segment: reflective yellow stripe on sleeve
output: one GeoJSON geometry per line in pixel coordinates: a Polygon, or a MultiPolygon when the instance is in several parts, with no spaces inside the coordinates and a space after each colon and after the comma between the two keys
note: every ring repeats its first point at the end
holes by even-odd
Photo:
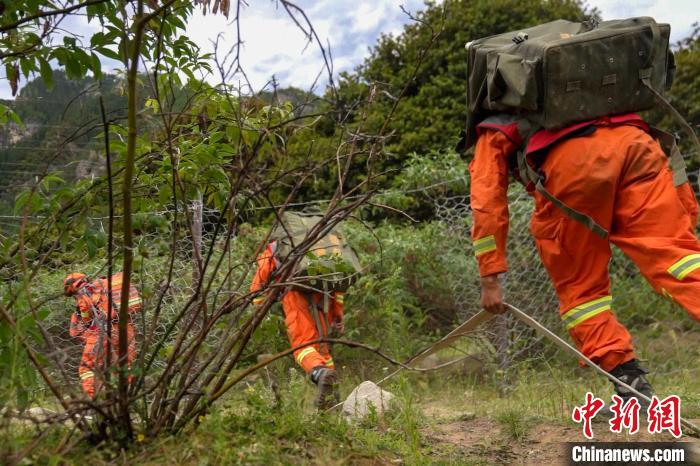
{"type": "Polygon", "coordinates": [[[473,242],[475,255],[478,257],[483,254],[493,251],[497,249],[496,243],[494,235],[490,235],[479,239],[473,242]]]}
{"type": "Polygon", "coordinates": [[[584,321],[593,317],[598,314],[611,309],[612,300],[612,296],[608,295],[582,304],[568,311],[564,314],[561,317],[566,326],[567,330],[570,329],[584,321]]]}
{"type": "Polygon", "coordinates": [[[265,297],[263,296],[259,297],[257,297],[252,300],[252,303],[255,305],[261,305],[265,301],[265,297]]]}
{"type": "Polygon", "coordinates": [[[296,356],[297,363],[301,365],[304,358],[310,354],[316,352],[315,348],[311,346],[305,348],[296,356]]]}
{"type": "Polygon", "coordinates": [[[344,293],[337,293],[335,296],[335,300],[340,304],[344,304],[344,293]]]}
{"type": "Polygon", "coordinates": [[[80,374],[80,379],[83,380],[94,377],[94,372],[92,371],[87,371],[80,374]]]}
{"type": "Polygon", "coordinates": [[[325,363],[327,367],[333,366],[334,364],[334,362],[332,358],[330,358],[325,362],[327,363],[325,363]]]}
{"type": "Polygon", "coordinates": [[[700,267],[700,254],[691,254],[684,257],[669,267],[667,271],[678,280],[682,280],[689,274],[700,267]]]}

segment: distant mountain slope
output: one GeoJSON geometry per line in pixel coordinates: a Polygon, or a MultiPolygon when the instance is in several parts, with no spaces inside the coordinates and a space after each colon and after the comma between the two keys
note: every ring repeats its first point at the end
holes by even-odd
{"type": "MultiPolygon", "coordinates": [[[[19,115],[24,123],[24,128],[12,123],[0,128],[0,214],[11,213],[15,195],[47,171],[58,172],[67,182],[104,174],[104,152],[102,139],[98,137],[102,129],[99,100],[102,94],[109,119],[121,122],[126,118],[126,97],[122,91],[123,84],[115,75],[104,75],[100,83],[90,79],[76,81],[67,79],[63,71],[54,70],[53,87],[49,91],[40,78],[30,82],[21,90],[17,99],[2,101],[19,115]]],[[[264,104],[277,105],[281,102],[290,101],[299,113],[312,113],[320,106],[319,98],[296,88],[284,88],[272,93],[264,93],[256,97],[264,104]]],[[[144,88],[140,95],[142,105],[149,96],[148,89],[144,88]]]]}
{"type": "Polygon", "coordinates": [[[121,95],[119,80],[115,76],[104,75],[100,84],[90,79],[77,81],[67,80],[63,71],[54,71],[54,86],[50,91],[39,78],[27,84],[16,99],[2,102],[14,109],[24,123],[24,128],[12,123],[0,128],[0,212],[10,212],[13,200],[20,189],[47,171],[57,171],[67,180],[93,176],[102,171],[102,141],[96,138],[102,127],[99,102],[99,95],[103,96],[109,119],[123,119],[126,114],[126,97],[121,95]]]}

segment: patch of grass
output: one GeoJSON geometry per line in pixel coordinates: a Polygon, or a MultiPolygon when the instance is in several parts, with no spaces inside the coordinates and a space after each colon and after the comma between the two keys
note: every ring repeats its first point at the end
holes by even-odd
{"type": "Polygon", "coordinates": [[[501,424],[503,433],[513,440],[520,441],[524,440],[531,426],[531,417],[523,411],[519,410],[511,410],[500,413],[496,416],[496,420],[501,424]]]}
{"type": "Polygon", "coordinates": [[[141,464],[190,463],[195,460],[197,465],[221,464],[390,464],[396,460],[409,464],[432,464],[425,455],[423,442],[419,430],[422,420],[415,396],[409,385],[400,381],[395,386],[396,401],[394,410],[383,417],[374,412],[359,424],[350,424],[336,414],[317,414],[311,404],[313,389],[302,375],[295,375],[282,393],[282,406],[276,407],[272,394],[260,383],[232,396],[224,405],[209,414],[198,428],[152,451],[147,445],[141,454],[133,459],[141,464]],[[168,450],[167,457],[163,452],[164,448],[168,450]]]}
{"type": "MultiPolygon", "coordinates": [[[[199,427],[170,438],[146,439],[124,454],[110,449],[98,449],[82,443],[69,452],[59,446],[65,439],[66,430],[57,429],[38,442],[26,463],[51,464],[108,464],[115,461],[149,465],[179,464],[190,465],[226,464],[394,464],[489,464],[507,462],[531,432],[544,422],[550,426],[571,427],[571,409],[583,401],[586,392],[590,391],[608,401],[613,389],[610,383],[590,370],[578,367],[573,358],[558,353],[554,359],[524,363],[512,369],[508,378],[514,383],[505,391],[486,366],[481,373],[439,371],[429,376],[404,372],[382,386],[396,395],[394,409],[385,415],[373,413],[360,423],[349,424],[335,414],[318,415],[312,405],[315,388],[298,369],[290,370],[291,360],[270,369],[279,375],[281,402],[277,403],[265,377],[233,391],[207,415],[199,427]],[[492,439],[480,432],[494,433],[492,439]]],[[[640,357],[652,371],[650,377],[659,395],[678,394],[683,399],[683,414],[690,418],[700,417],[700,397],[697,390],[697,334],[678,333],[678,338],[661,340],[653,333],[669,329],[658,327],[635,331],[640,357]]],[[[9,440],[12,446],[5,454],[16,453],[30,443],[34,430],[28,426],[23,431],[17,430],[9,440]]],[[[350,364],[342,373],[342,394],[346,395],[363,377],[353,371],[355,365],[350,364]]],[[[368,378],[376,380],[386,371],[377,371],[368,378]]]]}

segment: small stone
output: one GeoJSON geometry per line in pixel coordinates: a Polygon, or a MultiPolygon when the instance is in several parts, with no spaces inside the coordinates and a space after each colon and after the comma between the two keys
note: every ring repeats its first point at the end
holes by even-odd
{"type": "Polygon", "coordinates": [[[50,417],[54,416],[57,412],[41,407],[33,407],[26,410],[26,414],[30,417],[35,419],[40,422],[47,422],[50,417]]]}
{"type": "Polygon", "coordinates": [[[350,419],[355,420],[363,419],[371,410],[373,405],[376,413],[382,415],[390,409],[390,405],[395,396],[391,393],[382,389],[377,385],[370,381],[363,382],[353,390],[344,402],[342,409],[345,416],[350,419]]]}

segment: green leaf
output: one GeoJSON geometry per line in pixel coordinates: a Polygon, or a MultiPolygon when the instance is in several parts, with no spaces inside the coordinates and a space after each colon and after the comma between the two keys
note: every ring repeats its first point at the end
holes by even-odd
{"type": "Polygon", "coordinates": [[[170,22],[177,28],[182,30],[186,30],[186,26],[182,20],[176,16],[170,16],[168,17],[170,22]]]}
{"type": "Polygon", "coordinates": [[[17,196],[15,202],[14,211],[15,215],[24,215],[26,209],[29,214],[38,210],[41,206],[41,200],[31,191],[24,191],[17,196]]]}
{"type": "Polygon", "coordinates": [[[118,61],[122,61],[122,59],[120,55],[116,52],[106,47],[97,47],[96,46],[95,51],[104,56],[118,61]]]}
{"type": "Polygon", "coordinates": [[[101,232],[89,229],[86,230],[83,236],[84,243],[86,247],[87,253],[90,258],[93,258],[96,254],[101,243],[100,238],[101,232]]]}
{"type": "Polygon", "coordinates": [[[78,63],[79,63],[85,68],[91,68],[93,59],[84,49],[76,48],[72,50],[73,55],[78,63]]]}
{"type": "Polygon", "coordinates": [[[227,126],[225,131],[228,139],[230,143],[235,144],[237,143],[240,137],[240,131],[239,127],[233,124],[227,126]]]}
{"type": "Polygon", "coordinates": [[[147,108],[151,108],[154,114],[157,114],[159,111],[159,105],[158,100],[151,98],[150,98],[145,101],[145,107],[147,108]]]}
{"type": "Polygon", "coordinates": [[[65,182],[66,181],[56,174],[49,174],[43,178],[42,182],[42,186],[47,190],[49,189],[52,182],[57,182],[55,183],[61,184],[65,182]]]}
{"type": "Polygon", "coordinates": [[[56,199],[61,200],[68,199],[72,198],[75,194],[75,190],[71,188],[66,186],[53,191],[53,195],[56,199]]]}
{"type": "Polygon", "coordinates": [[[188,66],[187,68],[183,68],[181,71],[188,77],[190,82],[194,82],[197,81],[193,73],[188,66]]]}
{"type": "Polygon", "coordinates": [[[69,55],[65,64],[66,72],[69,79],[78,79],[82,77],[83,73],[83,69],[81,66],[79,61],[73,56],[69,55]]]}
{"type": "Polygon", "coordinates": [[[93,34],[90,40],[91,47],[95,48],[99,46],[102,46],[106,44],[105,35],[103,32],[95,32],[97,33],[93,34]]]}
{"type": "Polygon", "coordinates": [[[171,199],[172,195],[172,191],[169,186],[164,186],[159,189],[158,193],[158,197],[161,204],[166,205],[168,204],[173,200],[171,199]]]}
{"type": "Polygon", "coordinates": [[[100,79],[102,75],[101,67],[101,63],[99,58],[93,51],[91,54],[91,69],[93,72],[95,79],[100,79]]]}
{"type": "Polygon", "coordinates": [[[207,182],[212,183],[228,183],[228,178],[224,172],[219,168],[214,168],[210,168],[203,173],[203,176],[207,182]]]}
{"type": "Polygon", "coordinates": [[[35,67],[34,60],[26,58],[21,58],[20,61],[20,66],[22,73],[25,77],[26,78],[28,78],[30,73],[35,70],[35,67]]]}
{"type": "Polygon", "coordinates": [[[67,49],[59,47],[59,48],[54,49],[51,54],[58,62],[61,65],[65,65],[69,57],[69,53],[67,49]]]}
{"type": "Polygon", "coordinates": [[[220,132],[215,132],[209,135],[209,142],[210,144],[214,144],[220,141],[224,136],[224,132],[218,131],[220,132]]]}
{"type": "Polygon", "coordinates": [[[21,127],[22,128],[24,128],[24,124],[19,115],[15,112],[10,109],[8,109],[8,114],[11,120],[21,127]]]}
{"type": "Polygon", "coordinates": [[[39,59],[40,67],[40,71],[41,77],[48,90],[53,90],[53,71],[48,61],[42,58],[39,59]]]}

